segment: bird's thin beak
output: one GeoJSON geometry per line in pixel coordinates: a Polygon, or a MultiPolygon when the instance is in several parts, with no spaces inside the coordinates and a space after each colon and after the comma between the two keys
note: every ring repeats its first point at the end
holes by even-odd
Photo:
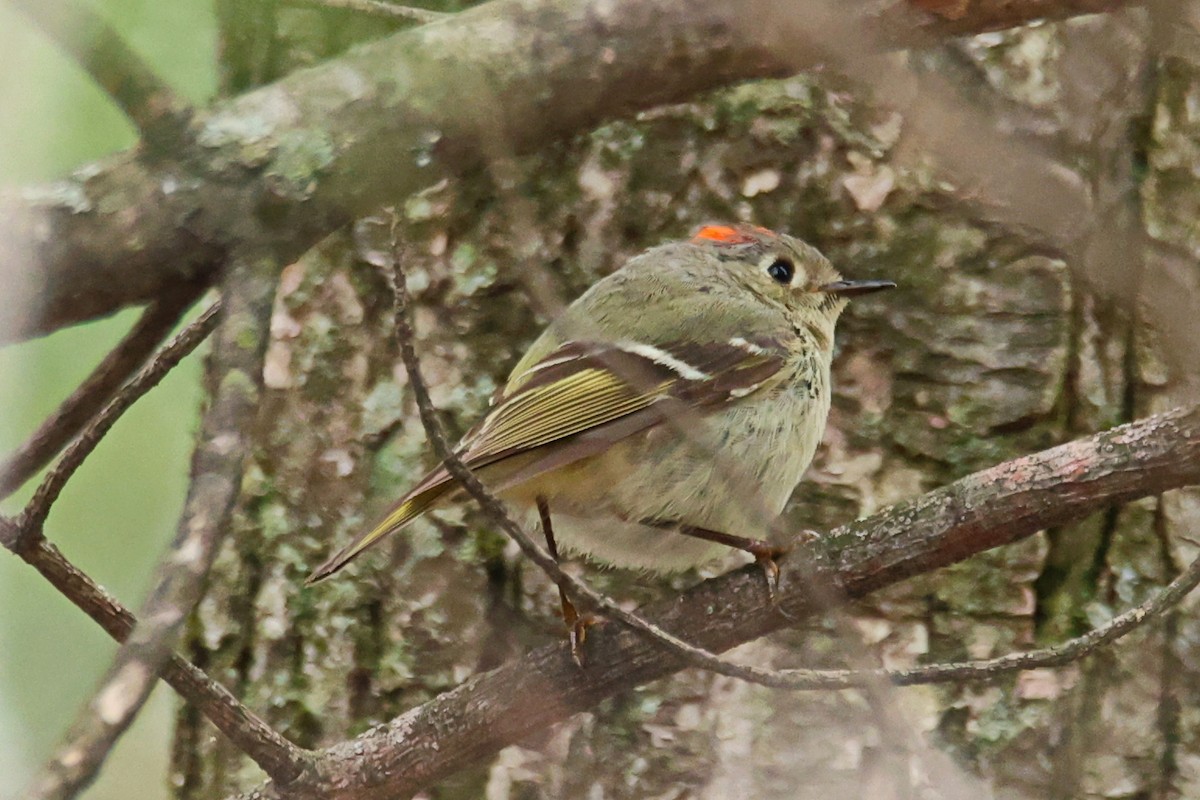
{"type": "Polygon", "coordinates": [[[841,297],[849,297],[862,295],[895,288],[896,284],[890,281],[866,280],[842,280],[825,284],[819,287],[818,291],[837,295],[841,297]]]}

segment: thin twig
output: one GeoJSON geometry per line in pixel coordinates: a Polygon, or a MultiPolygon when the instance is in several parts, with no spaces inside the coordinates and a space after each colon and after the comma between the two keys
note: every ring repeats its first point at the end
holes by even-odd
{"type": "Polygon", "coordinates": [[[574,593],[630,627],[647,635],[696,666],[736,677],[743,677],[741,667],[729,663],[709,652],[693,646],[637,615],[622,609],[617,602],[561,569],[557,561],[532,540],[511,518],[499,500],[492,495],[450,447],[442,430],[423,377],[413,343],[414,336],[408,316],[410,300],[395,231],[396,222],[393,218],[392,231],[393,257],[393,284],[395,296],[395,328],[402,360],[405,365],[417,404],[420,417],[430,443],[449,473],[480,505],[489,518],[518,544],[522,551],[559,585],[567,584],[574,593]]]}
{"type": "Polygon", "coordinates": [[[123,39],[105,18],[85,3],[72,0],[8,0],[9,4],[24,14],[67,54],[74,59],[111,98],[139,131],[144,141],[158,149],[178,141],[190,120],[192,110],[123,39]]]}
{"type": "Polygon", "coordinates": [[[1200,582],[1200,559],[1149,601],[1078,638],[1054,647],[985,660],[934,664],[902,670],[877,669],[829,670],[800,669],[772,670],[733,663],[705,649],[691,645],[639,615],[625,610],[616,601],[566,572],[518,526],[498,499],[490,493],[448,444],[437,418],[415,351],[409,313],[410,300],[394,223],[392,236],[395,303],[395,328],[400,350],[429,442],[449,473],[472,495],[495,525],[507,533],[554,582],[568,585],[572,591],[628,626],[650,637],[694,666],[731,677],[774,688],[801,690],[851,688],[885,680],[901,685],[986,679],[1008,672],[1046,666],[1055,666],[1070,662],[1123,635],[1177,603],[1200,582]]]}
{"type": "Polygon", "coordinates": [[[250,427],[256,415],[261,390],[262,364],[277,273],[274,259],[258,253],[235,256],[224,283],[223,308],[208,369],[213,388],[211,404],[203,416],[199,443],[193,456],[189,492],[175,537],[160,561],[154,585],[137,624],[117,654],[91,701],[81,710],[64,743],[35,780],[29,797],[60,800],[73,797],[93,780],[114,744],[139,712],[164,667],[187,618],[200,598],[202,586],[225,534],[241,482],[250,427]]]}
{"type": "MultiPolygon", "coordinates": [[[[277,782],[284,783],[296,777],[308,762],[309,753],[288,741],[220,684],[211,679],[201,670],[178,655],[173,655],[162,670],[162,678],[186,701],[194,706],[235,745],[277,782]]],[[[70,561],[50,542],[43,539],[18,555],[35,569],[55,588],[118,642],[127,640],[137,621],[131,612],[70,561]]],[[[0,518],[0,543],[8,547],[15,536],[16,522],[0,518]]]]}
{"type": "Polygon", "coordinates": [[[66,484],[120,417],[139,399],[155,386],[184,358],[206,339],[216,326],[221,305],[217,300],[204,312],[175,337],[113,397],[69,446],[52,470],[45,477],[26,506],[18,522],[20,531],[16,547],[19,551],[28,541],[40,536],[45,519],[66,484]]]}
{"type": "MultiPolygon", "coordinates": [[[[163,679],[203,714],[238,747],[276,780],[283,782],[293,778],[304,768],[306,752],[290,743],[225,689],[192,664],[175,655],[163,670],[163,679]]],[[[30,529],[25,521],[0,517],[0,544],[16,553],[46,578],[58,591],[95,621],[118,642],[124,642],[137,623],[134,615],[88,576],[68,561],[56,547],[40,536],[25,538],[22,533],[30,529]]],[[[153,386],[176,364],[206,338],[215,325],[220,306],[218,301],[162,349],[155,357],[93,421],[82,438],[93,446],[121,413],[153,386]]],[[[133,350],[132,342],[151,338],[154,326],[145,318],[153,312],[149,309],[120,347],[133,350]],[[135,335],[139,327],[144,335],[135,335]]],[[[80,461],[88,454],[81,449],[71,456],[71,461],[80,461]]],[[[89,379],[75,394],[80,395],[93,380],[89,379]]]]}
{"type": "Polygon", "coordinates": [[[109,399],[134,371],[141,367],[203,290],[198,287],[191,287],[149,305],[126,336],[104,358],[91,373],[75,390],[0,466],[0,499],[7,497],[50,461],[87,423],[98,407],[109,399]]]}
{"type": "Polygon", "coordinates": [[[381,0],[291,0],[294,4],[348,11],[409,21],[425,24],[452,17],[452,14],[414,7],[395,4],[381,0]]]}
{"type": "Polygon", "coordinates": [[[776,688],[808,690],[858,688],[875,681],[887,681],[900,686],[924,684],[988,680],[1010,672],[1066,665],[1087,656],[1101,647],[1122,637],[1173,608],[1200,583],[1200,557],[1160,591],[1141,604],[1122,613],[1103,625],[1080,636],[1050,647],[1024,652],[1008,654],[991,659],[931,664],[907,669],[829,670],[788,669],[774,672],[759,670],[759,683],[776,688]]]}

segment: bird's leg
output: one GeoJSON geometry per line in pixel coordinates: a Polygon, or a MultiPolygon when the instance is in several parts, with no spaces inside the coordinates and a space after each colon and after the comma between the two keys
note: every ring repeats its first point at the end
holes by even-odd
{"type": "Polygon", "coordinates": [[[710,529],[678,523],[652,521],[647,523],[659,527],[674,529],[687,536],[721,544],[743,551],[753,556],[764,572],[770,601],[774,605],[778,600],[777,594],[780,580],[780,570],[777,560],[793,548],[773,545],[763,540],[748,538],[710,529]]]}
{"type": "MultiPolygon", "coordinates": [[[[594,623],[593,618],[580,616],[562,584],[558,584],[562,617],[569,630],[569,640],[573,659],[579,667],[583,666],[582,646],[586,637],[587,627],[594,623]]],[[[536,503],[546,543],[551,555],[558,564],[560,558],[553,532],[549,507],[544,497],[536,497],[536,503]]]]}
{"type": "MultiPolygon", "coordinates": [[[[539,496],[536,501],[545,540],[550,554],[557,564],[561,561],[553,531],[550,513],[547,501],[543,497],[539,496]]],[[[568,625],[572,625],[578,617],[578,613],[562,585],[558,584],[561,607],[561,613],[564,620],[568,625]]]]}

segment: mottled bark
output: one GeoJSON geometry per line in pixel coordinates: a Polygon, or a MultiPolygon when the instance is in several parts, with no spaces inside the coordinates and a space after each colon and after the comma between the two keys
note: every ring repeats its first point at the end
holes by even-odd
{"type": "MultiPolygon", "coordinates": [[[[1198,296],[1195,174],[1200,135],[1189,109],[1200,103],[1194,49],[1152,36],[1146,16],[1133,12],[992,36],[938,51],[927,64],[959,81],[1007,127],[1039,136],[1068,157],[1100,216],[1102,233],[1070,264],[1044,253],[1012,230],[980,223],[963,212],[959,194],[897,146],[909,124],[903,109],[873,108],[834,85],[803,78],[757,83],[613,124],[490,174],[441,183],[399,200],[416,299],[418,343],[437,402],[453,432],[466,430],[557,298],[568,299],[634,252],[709,220],[744,218],[813,240],[852,278],[895,278],[902,287],[883,301],[853,305],[839,333],[834,406],[824,448],[786,514],[789,527],[826,530],[987,465],[1175,404],[1189,396],[1170,335],[1173,305],[1198,296]]],[[[191,656],[299,743],[314,748],[360,733],[558,634],[554,589],[464,504],[418,524],[326,584],[301,591],[302,577],[430,463],[391,338],[385,239],[379,226],[364,221],[284,270],[265,375],[269,392],[232,533],[191,630],[191,656]]],[[[790,695],[689,671],[618,695],[441,783],[433,797],[977,797],[1189,797],[1200,793],[1199,630],[1192,604],[1102,656],[1068,668],[1023,673],[991,684],[790,695]]],[[[1162,585],[1194,551],[1200,496],[1194,489],[1127,505],[886,590],[846,611],[740,649],[739,657],[779,666],[897,665],[991,655],[1076,633],[1162,585]]],[[[262,775],[191,709],[182,708],[177,732],[174,780],[182,798],[217,798],[259,783],[262,775]]],[[[637,602],[662,597],[695,576],[659,581],[589,569],[589,578],[637,602]]]]}

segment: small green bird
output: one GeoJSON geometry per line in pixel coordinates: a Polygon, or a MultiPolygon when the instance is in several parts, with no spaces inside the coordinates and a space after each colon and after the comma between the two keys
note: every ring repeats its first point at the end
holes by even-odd
{"type": "MultiPolygon", "coordinates": [[[[611,566],[666,572],[700,565],[730,546],[746,551],[773,569],[776,552],[763,540],[809,464],[824,430],[830,403],[830,372],[835,324],[851,297],[894,287],[890,281],[845,281],[818,250],[795,238],[748,225],[702,227],[690,241],[669,243],[644,252],[582,294],[529,348],[479,424],[457,445],[457,453],[490,489],[528,519],[541,519],[553,555],[561,548],[611,566]]],[[[365,549],[462,491],[440,465],[409,490],[376,525],[361,534],[312,573],[309,583],[331,576],[365,549]]]]}

